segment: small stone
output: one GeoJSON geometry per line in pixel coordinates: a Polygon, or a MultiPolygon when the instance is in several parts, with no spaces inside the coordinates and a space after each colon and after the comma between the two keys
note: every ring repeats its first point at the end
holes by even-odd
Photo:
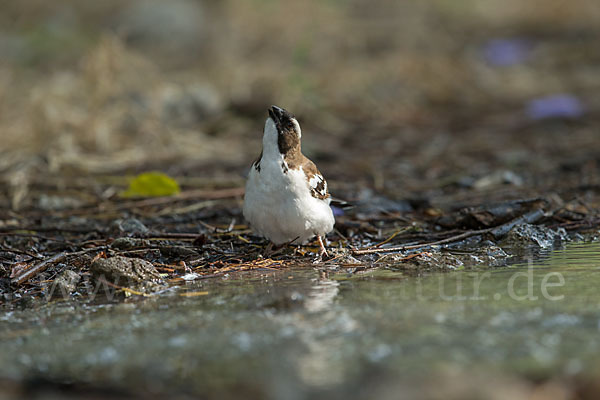
{"type": "Polygon", "coordinates": [[[11,290],[10,283],[10,279],[4,278],[0,278],[0,295],[4,295],[4,296],[8,295],[12,292],[11,290]]]}
{"type": "Polygon", "coordinates": [[[139,239],[126,237],[122,237],[114,239],[110,246],[115,249],[122,250],[128,250],[141,247],[145,247],[149,246],[149,241],[143,239],[139,239]]]}
{"type": "Polygon", "coordinates": [[[180,277],[184,280],[187,281],[192,281],[200,278],[203,277],[199,274],[191,272],[192,273],[188,273],[180,277]]]}
{"type": "Polygon", "coordinates": [[[159,246],[159,249],[162,255],[168,257],[181,258],[198,257],[198,253],[192,249],[186,247],[180,246],[159,246]]]}
{"type": "Polygon", "coordinates": [[[38,201],[38,204],[41,209],[50,211],[57,210],[74,209],[82,206],[83,202],[80,200],[72,197],[54,196],[43,194],[41,194],[38,201]]]}
{"type": "Polygon", "coordinates": [[[496,171],[488,175],[482,177],[477,180],[473,183],[473,187],[480,190],[501,185],[507,184],[517,186],[523,186],[523,178],[511,171],[505,170],[496,171]]]}
{"type": "Polygon", "coordinates": [[[504,259],[508,257],[508,254],[501,248],[493,244],[490,244],[485,250],[487,255],[491,258],[497,259],[499,258],[504,259]]]}
{"type": "Polygon", "coordinates": [[[547,227],[529,224],[520,224],[511,230],[508,236],[507,240],[518,243],[525,241],[537,244],[540,248],[549,248],[553,246],[555,241],[566,241],[569,239],[566,231],[562,228],[555,231],[547,227]]]}
{"type": "Polygon", "coordinates": [[[100,258],[94,261],[90,267],[90,271],[96,280],[104,280],[117,286],[133,287],[152,288],[160,285],[163,281],[159,273],[152,263],[141,259],[118,256],[108,258],[100,258]]]}
{"type": "Polygon", "coordinates": [[[455,270],[464,267],[465,263],[461,256],[445,252],[432,246],[432,248],[426,252],[406,260],[404,265],[411,265],[415,267],[420,268],[447,270],[455,270]]]}
{"type": "Polygon", "coordinates": [[[65,270],[57,276],[52,285],[54,286],[53,296],[61,296],[67,297],[74,292],[75,292],[77,285],[81,278],[79,274],[73,271],[69,270],[65,270]]]}
{"type": "Polygon", "coordinates": [[[149,232],[149,230],[142,222],[135,218],[129,218],[125,219],[120,219],[116,220],[112,223],[112,227],[121,232],[132,234],[143,234],[149,232]]]}

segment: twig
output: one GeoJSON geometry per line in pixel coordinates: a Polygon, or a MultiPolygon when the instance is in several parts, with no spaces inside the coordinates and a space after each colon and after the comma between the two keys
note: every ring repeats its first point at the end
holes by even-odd
{"type": "Polygon", "coordinates": [[[83,250],[76,252],[63,252],[56,255],[48,259],[44,260],[25,271],[17,276],[11,280],[11,283],[17,285],[25,282],[30,279],[34,276],[42,272],[50,266],[51,264],[62,261],[68,257],[81,255],[90,252],[104,250],[106,249],[106,246],[101,246],[83,250]]]}
{"type": "Polygon", "coordinates": [[[88,228],[62,227],[36,227],[32,226],[30,227],[8,226],[0,229],[2,231],[0,233],[4,233],[16,231],[21,231],[44,232],[55,232],[78,233],[87,233],[94,232],[103,233],[103,231],[99,229],[93,228],[88,228]]]}
{"type": "Polygon", "coordinates": [[[151,239],[196,239],[203,234],[201,233],[182,233],[154,232],[156,233],[151,233],[143,235],[144,238],[151,239]]]}
{"type": "Polygon", "coordinates": [[[600,218],[593,218],[591,219],[587,219],[579,221],[571,221],[558,224],[551,225],[550,228],[554,229],[555,228],[561,227],[568,231],[577,230],[584,228],[589,228],[596,227],[600,222],[600,218]]]}
{"type": "MultiPolygon", "coordinates": [[[[101,203],[88,206],[64,210],[54,214],[58,216],[83,215],[96,212],[100,210],[104,212],[112,212],[141,207],[162,205],[184,200],[201,199],[215,200],[238,197],[244,195],[244,188],[229,188],[231,189],[208,190],[193,190],[182,192],[176,195],[137,200],[128,201],[120,203],[101,203]]],[[[39,215],[42,213],[35,211],[27,215],[34,216],[39,215]]]]}
{"type": "Polygon", "coordinates": [[[72,242],[58,239],[56,239],[41,235],[25,233],[0,232],[0,236],[6,236],[25,237],[34,238],[63,243],[70,245],[75,245],[72,242]]]}
{"type": "Polygon", "coordinates": [[[212,233],[230,233],[227,228],[220,228],[216,226],[212,225],[200,220],[196,221],[201,225],[210,230],[214,232],[212,233]]]}
{"type": "Polygon", "coordinates": [[[401,233],[405,232],[411,227],[403,227],[395,232],[389,237],[383,241],[370,247],[369,249],[374,248],[378,248],[394,239],[395,237],[401,233]]]}
{"type": "Polygon", "coordinates": [[[130,295],[137,295],[145,297],[149,297],[153,295],[154,294],[150,294],[143,292],[137,291],[133,289],[125,287],[120,286],[113,283],[109,282],[104,278],[99,279],[102,283],[106,284],[111,287],[121,290],[126,293],[130,295]]]}
{"type": "Polygon", "coordinates": [[[517,225],[524,223],[532,224],[537,222],[544,217],[544,211],[541,209],[536,209],[534,210],[514,219],[491,230],[491,234],[493,235],[496,240],[504,236],[512,229],[517,225]]]}
{"type": "Polygon", "coordinates": [[[51,264],[62,261],[66,258],[68,253],[64,252],[56,255],[48,259],[44,260],[32,267],[28,269],[16,277],[12,279],[11,284],[20,284],[28,280],[39,273],[45,270],[51,264]]]}
{"type": "Polygon", "coordinates": [[[395,252],[407,250],[416,249],[429,246],[437,245],[454,242],[460,240],[473,236],[490,232],[493,228],[488,228],[484,229],[465,232],[461,234],[444,239],[434,242],[413,245],[384,248],[353,249],[352,253],[356,255],[376,253],[395,252]]]}
{"type": "Polygon", "coordinates": [[[494,227],[477,230],[469,231],[444,239],[435,242],[405,246],[392,247],[388,248],[376,248],[358,249],[352,250],[352,253],[357,255],[364,254],[401,251],[420,248],[428,246],[444,244],[453,242],[477,235],[481,234],[490,233],[497,239],[507,234],[512,228],[521,223],[534,223],[540,220],[544,215],[544,211],[541,209],[537,209],[516,218],[504,224],[494,227]]]}
{"type": "Polygon", "coordinates": [[[240,196],[244,194],[244,188],[230,188],[232,189],[208,190],[194,190],[183,192],[173,196],[160,197],[134,201],[131,201],[115,205],[115,209],[126,209],[136,207],[152,206],[166,204],[176,201],[194,199],[198,198],[215,200],[240,196]]]}
{"type": "Polygon", "coordinates": [[[38,259],[42,258],[41,256],[34,254],[30,252],[13,248],[9,247],[0,247],[0,251],[12,253],[25,255],[38,259]]]}

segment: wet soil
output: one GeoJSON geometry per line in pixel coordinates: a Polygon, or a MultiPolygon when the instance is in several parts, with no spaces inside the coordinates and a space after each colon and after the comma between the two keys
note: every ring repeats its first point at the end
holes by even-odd
{"type": "Polygon", "coordinates": [[[288,268],[275,271],[232,273],[222,277],[173,285],[167,290],[148,297],[130,296],[124,301],[117,296],[48,302],[38,301],[24,309],[8,311],[2,315],[0,368],[6,372],[2,391],[18,396],[37,396],[52,393],[59,397],[82,398],[90,395],[143,398],[170,395],[211,398],[374,398],[397,398],[398,393],[410,393],[411,398],[502,398],[525,399],[547,392],[558,398],[595,398],[595,377],[600,366],[598,332],[600,318],[596,293],[600,250],[597,243],[561,245],[508,267],[482,268],[447,273],[427,272],[415,277],[404,272],[403,267],[352,272],[344,268],[318,267],[288,268]]]}

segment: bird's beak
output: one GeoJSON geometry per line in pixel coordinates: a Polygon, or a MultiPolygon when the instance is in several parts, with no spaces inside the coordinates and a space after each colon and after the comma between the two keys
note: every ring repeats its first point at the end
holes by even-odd
{"type": "Polygon", "coordinates": [[[283,115],[284,117],[285,111],[285,110],[281,108],[274,105],[272,105],[268,110],[269,115],[273,120],[276,124],[279,124],[282,120],[283,115]]]}

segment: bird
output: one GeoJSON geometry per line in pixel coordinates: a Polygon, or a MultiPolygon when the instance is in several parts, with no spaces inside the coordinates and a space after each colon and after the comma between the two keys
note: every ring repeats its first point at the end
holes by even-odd
{"type": "Polygon", "coordinates": [[[279,246],[285,244],[301,244],[316,236],[320,247],[319,256],[328,256],[323,241],[324,236],[333,230],[335,219],[330,205],[331,199],[326,181],[313,162],[302,154],[301,145],[302,132],[299,124],[294,115],[282,108],[272,105],[268,110],[268,117],[265,122],[262,143],[262,150],[259,156],[252,164],[246,183],[243,210],[243,214],[254,232],[270,240],[269,249],[274,245],[279,246]]]}

